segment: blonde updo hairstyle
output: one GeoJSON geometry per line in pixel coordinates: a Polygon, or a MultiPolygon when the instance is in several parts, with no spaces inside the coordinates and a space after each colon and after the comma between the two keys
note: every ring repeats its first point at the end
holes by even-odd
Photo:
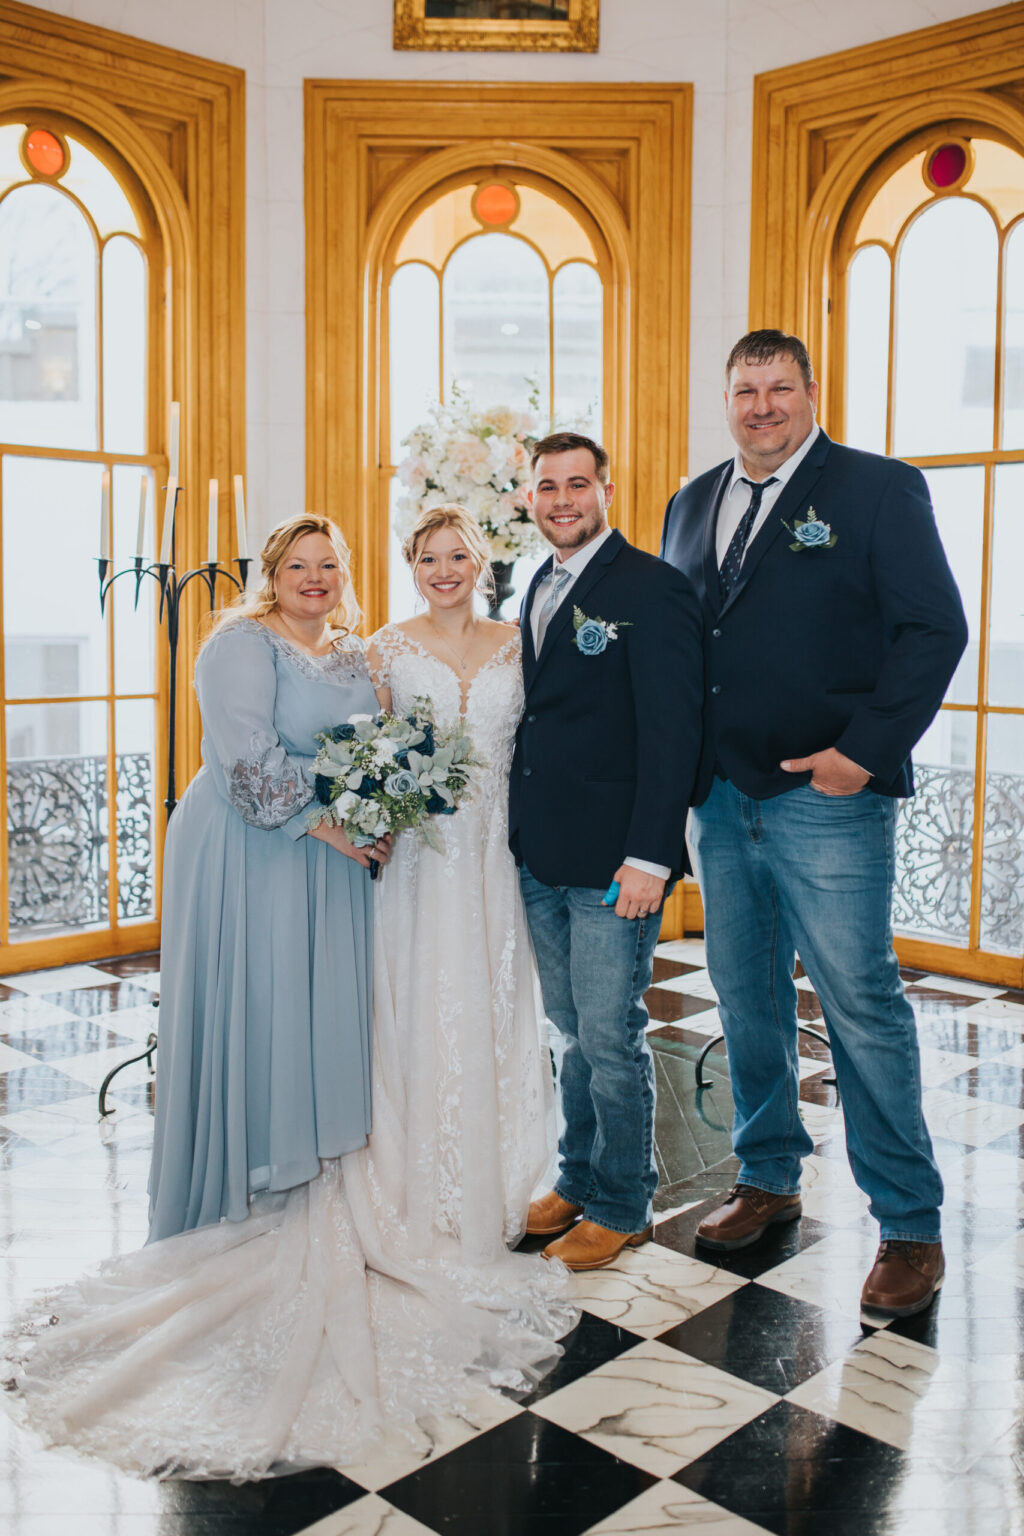
{"type": "Polygon", "coordinates": [[[402,547],[402,554],[411,571],[415,584],[417,571],[424,553],[426,544],[432,534],[440,529],[451,529],[461,540],[474,564],[476,589],[487,598],[493,597],[494,580],[491,568],[491,554],[486,538],[478,522],[463,505],[456,503],[444,503],[427,509],[421,513],[402,547]]]}
{"type": "Polygon", "coordinates": [[[233,604],[213,616],[210,632],[249,619],[261,619],[276,611],[278,605],[277,576],[297,541],[309,534],[321,534],[327,537],[333,548],[343,575],[343,588],[340,602],[327,616],[327,623],[336,631],[335,642],[341,642],[355,631],[362,619],[350,574],[351,556],[346,542],[338,526],[328,518],[315,513],[301,513],[284,520],[273,529],[267,539],[260,556],[262,583],[255,591],[240,593],[233,604]]]}

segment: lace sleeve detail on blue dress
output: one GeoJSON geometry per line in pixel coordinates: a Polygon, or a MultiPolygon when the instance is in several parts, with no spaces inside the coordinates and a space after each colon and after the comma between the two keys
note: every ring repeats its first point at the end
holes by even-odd
{"type": "Polygon", "coordinates": [[[247,823],[263,830],[270,830],[283,826],[314,797],[313,778],[290,759],[279,744],[269,742],[257,732],[250,741],[250,755],[225,766],[228,797],[232,806],[247,823]]]}

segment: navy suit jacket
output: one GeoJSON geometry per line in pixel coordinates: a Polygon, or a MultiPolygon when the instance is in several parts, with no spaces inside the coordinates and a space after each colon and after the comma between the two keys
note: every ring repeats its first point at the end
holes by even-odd
{"type": "Polygon", "coordinates": [[[701,609],[691,582],[653,556],[636,549],[616,530],[593,556],[550,621],[539,657],[534,652],[530,610],[536,588],[551,566],[546,562],[536,574],[521,608],[525,702],[511,769],[509,842],[515,858],[546,884],[606,888],[627,855],[668,867],[675,877],[686,868],[685,823],[700,756],[703,669],[701,609]],[[573,609],[621,626],[599,655],[584,655],[574,644],[573,609]]]}
{"type": "Polygon", "coordinates": [[[810,774],[787,774],[778,763],[834,747],[872,774],[871,787],[885,796],[913,794],[911,750],[933,719],[967,641],[962,603],[939,537],[924,476],[904,462],[837,445],[821,432],[746,551],[739,579],[724,607],[719,601],[716,544],[717,511],[731,479],[732,459],[695,479],[672,498],[665,514],[661,557],[689,577],[701,597],[707,635],[705,737],[697,803],[707,795],[716,761],[735,787],[757,799],[770,798],[809,780],[810,774]],[[805,521],[810,507],[837,539],[833,547],[793,547],[793,520],[805,521]]]}

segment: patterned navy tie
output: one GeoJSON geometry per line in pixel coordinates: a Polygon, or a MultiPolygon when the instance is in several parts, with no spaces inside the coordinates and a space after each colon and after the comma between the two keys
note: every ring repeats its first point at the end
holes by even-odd
{"type": "Polygon", "coordinates": [[[777,477],[772,476],[763,482],[755,483],[743,477],[739,477],[752,488],[750,502],[730,542],[719,571],[719,587],[720,605],[724,606],[739,577],[747,542],[761,506],[762,498],[766,489],[777,482],[777,477]]]}

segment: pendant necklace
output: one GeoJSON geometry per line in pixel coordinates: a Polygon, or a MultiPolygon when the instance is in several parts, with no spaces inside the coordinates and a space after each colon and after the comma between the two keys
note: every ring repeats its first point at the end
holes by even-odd
{"type": "MultiPolygon", "coordinates": [[[[456,658],[459,664],[460,670],[465,671],[466,669],[468,653],[463,657],[454,646],[444,635],[431,619],[427,619],[430,626],[441,641],[456,658]]],[[[472,645],[472,639],[469,644],[472,645]]]]}

